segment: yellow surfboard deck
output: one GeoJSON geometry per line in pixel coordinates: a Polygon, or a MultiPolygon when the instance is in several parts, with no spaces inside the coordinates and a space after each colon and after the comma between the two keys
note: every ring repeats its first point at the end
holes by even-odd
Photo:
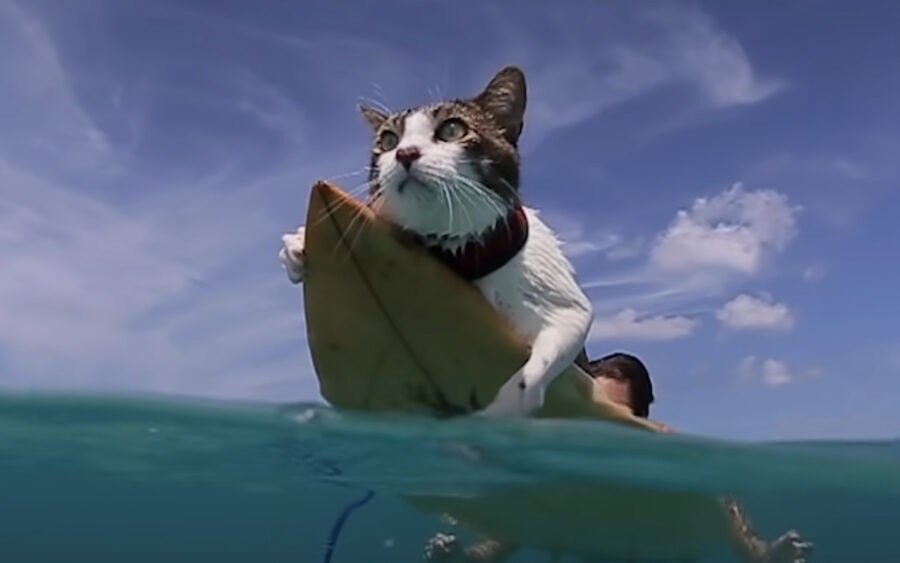
{"type": "MultiPolygon", "coordinates": [[[[369,208],[333,184],[318,181],[311,190],[305,233],[306,273],[303,285],[308,341],[322,396],[335,408],[365,411],[388,411],[443,416],[469,413],[487,405],[501,386],[527,359],[528,347],[476,289],[403,235],[392,225],[376,217],[369,208]]],[[[607,483],[528,487],[475,497],[429,496],[406,497],[410,502],[431,512],[452,514],[464,526],[499,540],[574,553],[629,557],[636,561],[650,557],[692,557],[723,543],[725,515],[717,501],[705,495],[641,491],[607,483]]],[[[547,389],[545,405],[534,416],[609,420],[649,429],[649,424],[608,399],[585,372],[573,364],[547,389]]]]}
{"type": "MultiPolygon", "coordinates": [[[[402,235],[391,224],[376,217],[369,208],[333,184],[318,181],[311,190],[305,237],[306,273],[303,285],[308,341],[322,396],[335,407],[355,410],[408,412],[443,416],[469,413],[488,405],[504,382],[526,362],[529,347],[512,329],[508,322],[486,302],[478,290],[402,235]]],[[[647,423],[619,405],[607,400],[585,372],[573,364],[547,389],[545,405],[535,415],[541,417],[600,418],[650,429],[647,423]]]]}

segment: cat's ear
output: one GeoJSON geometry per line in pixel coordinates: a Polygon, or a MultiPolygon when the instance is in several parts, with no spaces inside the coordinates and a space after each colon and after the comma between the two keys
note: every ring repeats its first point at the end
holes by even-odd
{"type": "Polygon", "coordinates": [[[372,107],[360,104],[358,107],[363,116],[374,131],[378,131],[383,124],[388,118],[389,116],[385,113],[372,107]]]}
{"type": "Polygon", "coordinates": [[[474,100],[491,115],[504,131],[504,135],[509,142],[515,146],[522,131],[527,96],[526,91],[526,80],[522,70],[514,66],[508,66],[499,71],[492,79],[485,89],[474,100]]]}

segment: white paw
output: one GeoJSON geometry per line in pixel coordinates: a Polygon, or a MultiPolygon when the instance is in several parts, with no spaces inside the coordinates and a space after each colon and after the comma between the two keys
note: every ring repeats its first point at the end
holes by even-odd
{"type": "Polygon", "coordinates": [[[544,388],[537,382],[528,384],[529,380],[521,369],[506,381],[490,404],[477,414],[482,416],[495,417],[522,417],[531,415],[543,405],[544,399],[544,388]]]}
{"type": "Polygon", "coordinates": [[[279,257],[287,273],[288,277],[292,283],[298,284],[303,281],[305,274],[305,227],[300,227],[296,233],[285,234],[282,238],[283,246],[279,253],[279,257]]]}
{"type": "Polygon", "coordinates": [[[461,549],[454,534],[448,534],[438,533],[426,543],[425,552],[423,558],[426,561],[437,563],[450,561],[461,553],[461,549]]]}
{"type": "Polygon", "coordinates": [[[796,531],[791,530],[772,543],[766,553],[765,563],[808,563],[810,557],[813,549],[813,543],[804,540],[796,531]]]}

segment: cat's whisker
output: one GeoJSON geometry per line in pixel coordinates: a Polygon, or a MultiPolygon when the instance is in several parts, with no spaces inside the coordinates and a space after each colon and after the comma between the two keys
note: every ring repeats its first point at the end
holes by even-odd
{"type": "MultiPolygon", "coordinates": [[[[442,210],[446,212],[448,211],[448,202],[446,190],[439,182],[437,185],[437,191],[440,196],[442,203],[442,210]]],[[[447,231],[449,231],[451,227],[449,218],[448,221],[447,231]]],[[[445,215],[451,215],[452,211],[449,213],[445,213],[445,215]]]]}
{"type": "MultiPolygon", "coordinates": [[[[468,210],[469,206],[467,203],[478,205],[478,201],[468,192],[464,189],[459,189],[459,186],[455,185],[448,187],[448,193],[451,194],[451,197],[455,195],[459,204],[459,208],[463,211],[468,220],[469,226],[468,232],[474,232],[476,228],[474,221],[468,210]],[[463,201],[463,196],[467,196],[467,201],[463,201]]],[[[450,185],[449,181],[442,178],[438,180],[445,185],[450,185]]]]}
{"type": "Polygon", "coordinates": [[[420,166],[417,170],[422,177],[436,188],[442,202],[444,203],[443,208],[448,211],[449,216],[448,221],[447,232],[452,232],[453,212],[452,203],[449,198],[449,194],[439,175],[438,176],[430,166],[420,166]]]}
{"type": "Polygon", "coordinates": [[[450,233],[454,232],[453,225],[454,227],[454,221],[453,210],[454,210],[452,197],[451,192],[447,187],[445,183],[441,182],[440,184],[442,193],[444,194],[445,201],[447,202],[448,216],[448,222],[446,232],[450,233]]]}
{"type": "MultiPolygon", "coordinates": [[[[368,185],[368,181],[367,181],[351,189],[345,190],[345,192],[358,198],[356,194],[368,185]]],[[[324,213],[310,222],[310,224],[318,225],[329,218],[329,213],[324,213]]],[[[349,205],[348,201],[339,201],[332,203],[332,209],[339,209],[343,206],[349,205]]]]}
{"type": "MultiPolygon", "coordinates": [[[[364,209],[359,209],[351,219],[338,241],[339,246],[347,236],[349,240],[346,245],[348,249],[353,250],[357,242],[365,229],[370,227],[369,223],[362,220],[366,212],[364,209]]],[[[376,214],[383,204],[383,200],[379,199],[383,192],[383,188],[379,188],[369,198],[370,203],[369,208],[376,214]]],[[[341,204],[347,204],[345,201],[341,204]]]]}
{"type": "Polygon", "coordinates": [[[384,188],[379,186],[376,190],[371,193],[369,197],[369,203],[374,210],[374,206],[377,202],[379,206],[383,205],[384,188]]]}
{"type": "Polygon", "coordinates": [[[436,84],[428,87],[427,91],[427,95],[430,96],[432,102],[441,101],[442,97],[439,85],[436,84]]]}
{"type": "Polygon", "coordinates": [[[358,175],[371,172],[371,166],[365,166],[355,171],[349,172],[334,175],[326,178],[327,181],[331,182],[335,182],[338,180],[350,177],[358,176],[358,175]]]}
{"type": "Polygon", "coordinates": [[[508,212],[509,204],[490,190],[486,189],[479,184],[461,175],[457,175],[455,179],[458,183],[461,193],[466,192],[470,197],[479,198],[492,207],[497,213],[499,219],[511,236],[511,229],[508,223],[508,212]]]}
{"type": "Polygon", "coordinates": [[[488,189],[480,183],[472,180],[462,175],[458,175],[460,181],[465,184],[471,189],[475,191],[480,195],[491,201],[497,208],[499,213],[506,214],[511,206],[508,200],[504,198],[492,190],[488,189]]]}
{"type": "Polygon", "coordinates": [[[466,190],[472,198],[485,200],[499,215],[503,216],[507,214],[509,205],[505,200],[479,183],[472,180],[464,176],[457,174],[454,179],[462,190],[466,190]]]}
{"type": "Polygon", "coordinates": [[[465,216],[468,221],[468,232],[472,232],[476,229],[474,221],[471,215],[468,211],[468,207],[465,202],[462,201],[463,190],[452,189],[448,191],[452,196],[456,195],[459,205],[459,207],[463,212],[465,216]]]}
{"type": "Polygon", "coordinates": [[[442,76],[443,82],[443,88],[440,88],[441,98],[444,98],[443,94],[448,87],[449,81],[449,74],[450,64],[449,60],[445,59],[444,64],[442,76]]]}
{"type": "MultiPolygon", "coordinates": [[[[420,169],[423,175],[431,182],[437,185],[448,200],[450,207],[455,207],[457,212],[461,212],[468,221],[468,232],[474,234],[477,229],[472,216],[469,211],[487,203],[502,217],[505,213],[495,200],[500,199],[490,191],[485,189],[478,184],[458,174],[454,174],[455,183],[447,179],[445,174],[440,174],[438,170],[432,167],[424,167],[420,169]]],[[[452,228],[447,232],[453,232],[452,228]]]]}
{"type": "Polygon", "coordinates": [[[462,211],[469,217],[470,228],[473,228],[472,221],[465,204],[457,196],[455,207],[453,203],[454,195],[458,195],[454,186],[441,174],[436,169],[429,167],[423,167],[422,172],[431,182],[437,185],[447,202],[447,206],[450,212],[449,222],[447,226],[447,233],[450,234],[454,232],[454,207],[457,212],[462,211]]]}
{"type": "Polygon", "coordinates": [[[371,190],[371,183],[368,179],[355,187],[351,189],[346,190],[346,192],[360,199],[364,199],[364,195],[371,190]]]}
{"type": "MultiPolygon", "coordinates": [[[[354,250],[358,241],[365,229],[370,228],[369,223],[361,220],[364,215],[364,213],[361,209],[350,222],[345,232],[347,233],[350,239],[347,245],[349,250],[354,250]],[[354,226],[355,228],[355,235],[354,232],[354,226]]],[[[348,252],[348,257],[351,255],[348,252]]]]}
{"type": "MultiPolygon", "coordinates": [[[[356,229],[356,236],[352,238],[348,246],[353,251],[359,239],[365,230],[372,227],[371,223],[365,221],[363,225],[356,229]]],[[[384,204],[384,199],[373,199],[370,202],[370,208],[374,215],[379,216],[381,208],[384,204]]],[[[351,230],[353,223],[363,214],[359,212],[358,216],[353,219],[348,227],[347,232],[351,230]]],[[[376,192],[377,195],[380,192],[376,192]]]]}
{"type": "MultiPolygon", "coordinates": [[[[507,199],[492,192],[492,194],[496,195],[502,199],[516,202],[520,202],[520,193],[506,178],[500,177],[501,187],[505,190],[509,197],[507,199]]],[[[477,164],[483,166],[493,164],[492,160],[486,157],[481,157],[477,159],[467,158],[460,159],[460,164],[469,165],[473,165],[477,164]]]]}
{"type": "MultiPolygon", "coordinates": [[[[368,200],[368,206],[374,215],[379,215],[381,207],[384,205],[384,200],[382,197],[384,194],[384,187],[380,187],[370,194],[368,200]]],[[[372,226],[367,222],[364,222],[362,226],[356,230],[356,236],[352,238],[348,245],[351,250],[355,247],[364,230],[372,226]]],[[[349,232],[352,228],[354,223],[362,217],[362,212],[349,223],[347,231],[349,232]]],[[[391,180],[391,175],[389,174],[385,180],[391,180]]]]}
{"type": "MultiPolygon", "coordinates": [[[[393,113],[386,104],[373,98],[370,98],[366,96],[359,96],[358,99],[360,102],[364,102],[387,114],[393,113]]],[[[373,84],[374,87],[378,85],[373,84]]]]}
{"type": "Polygon", "coordinates": [[[521,198],[520,194],[516,188],[507,180],[501,177],[500,180],[502,185],[506,188],[510,195],[510,199],[516,202],[520,202],[521,198]]]}
{"type": "Polygon", "coordinates": [[[356,210],[350,220],[347,227],[343,231],[335,243],[331,251],[331,256],[332,258],[340,251],[342,246],[344,246],[344,240],[347,234],[351,229],[353,224],[356,220],[358,216],[362,214],[361,210],[356,210]]]}
{"type": "Polygon", "coordinates": [[[376,94],[380,96],[381,98],[385,98],[384,90],[380,84],[380,83],[376,82],[372,81],[374,82],[371,82],[372,87],[376,94]]]}

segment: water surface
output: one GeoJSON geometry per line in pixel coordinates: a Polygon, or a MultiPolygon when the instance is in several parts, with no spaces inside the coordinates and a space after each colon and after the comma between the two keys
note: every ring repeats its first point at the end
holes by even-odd
{"type": "MultiPolygon", "coordinates": [[[[468,542],[478,537],[406,502],[402,495],[421,494],[470,499],[504,490],[596,484],[640,491],[642,510],[654,510],[654,498],[678,493],[740,496],[759,531],[771,538],[793,527],[816,544],[813,561],[900,561],[900,540],[895,539],[900,517],[900,444],[893,442],[736,443],[683,436],[651,435],[596,422],[436,420],[396,416],[348,415],[315,405],[261,406],[109,397],[0,395],[0,561],[21,562],[324,562],[328,537],[336,538],[331,562],[420,561],[424,543],[436,531],[452,531],[468,542]],[[344,528],[335,536],[334,525],[344,514],[344,528]],[[358,509],[346,510],[352,503],[367,500],[358,509]]],[[[519,563],[550,560],[536,545],[514,557],[519,563]]],[[[716,553],[708,561],[733,561],[727,553],[716,553]]],[[[568,554],[563,561],[579,561],[577,554],[568,554]]]]}

